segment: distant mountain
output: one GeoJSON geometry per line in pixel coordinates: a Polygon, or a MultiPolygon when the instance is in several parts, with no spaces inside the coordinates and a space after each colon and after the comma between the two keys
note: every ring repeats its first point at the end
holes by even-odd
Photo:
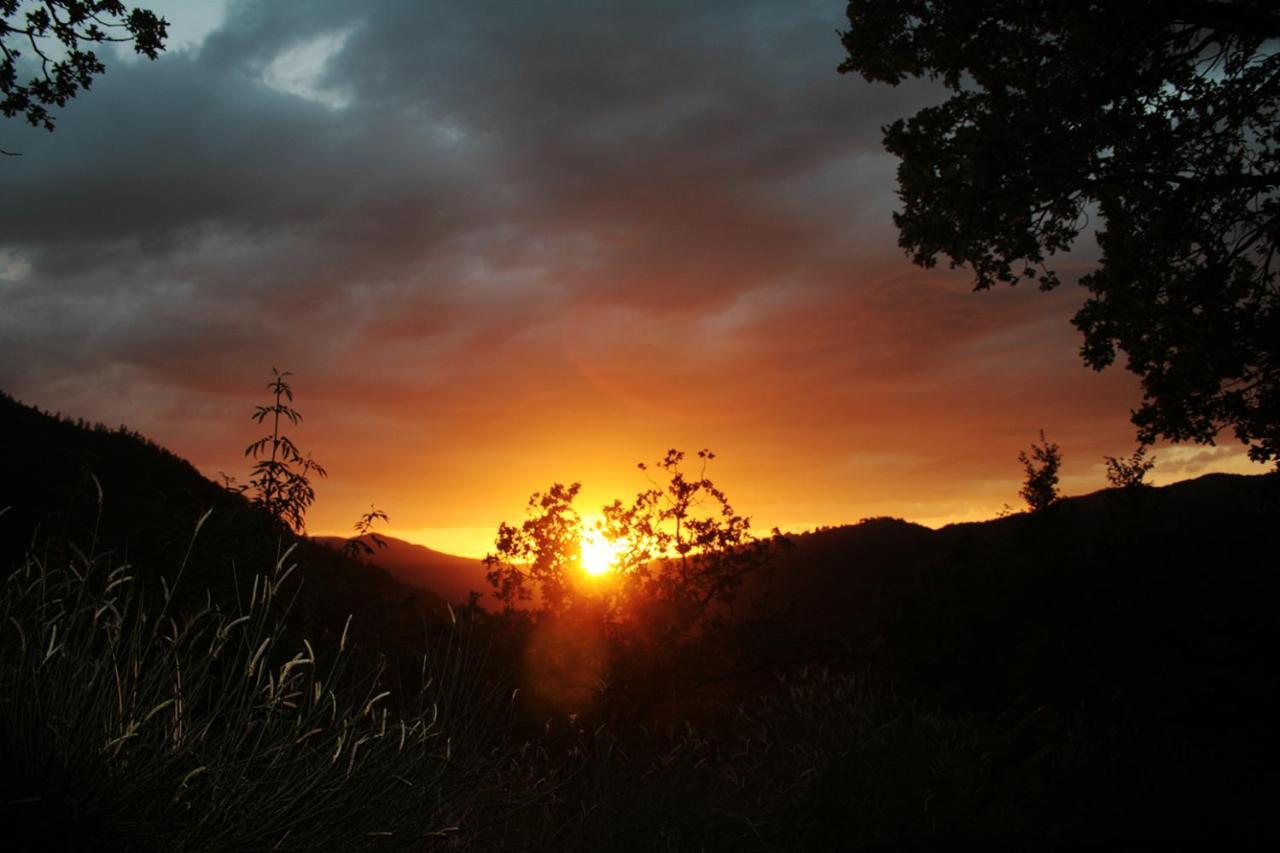
{"type": "MultiPolygon", "coordinates": [[[[486,593],[491,589],[485,578],[485,567],[481,560],[455,556],[389,536],[382,536],[385,547],[377,548],[367,535],[363,540],[375,549],[367,562],[381,569],[403,584],[429,591],[453,604],[468,603],[471,591],[486,593]]],[[[320,536],[312,540],[340,550],[349,540],[340,537],[320,536]]],[[[478,603],[492,611],[499,609],[494,607],[490,596],[485,596],[478,603]]]]}

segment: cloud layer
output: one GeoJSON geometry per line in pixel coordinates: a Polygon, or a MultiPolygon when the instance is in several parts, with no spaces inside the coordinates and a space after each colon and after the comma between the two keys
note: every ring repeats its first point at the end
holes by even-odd
{"type": "Polygon", "coordinates": [[[553,479],[584,479],[592,499],[633,491],[632,464],[674,446],[719,450],[722,480],[744,510],[770,526],[832,523],[883,512],[932,521],[988,514],[1016,494],[1016,453],[1044,424],[1068,453],[1068,474],[1094,488],[1100,454],[1127,450],[1135,383],[1122,373],[1094,375],[1080,366],[1069,318],[1078,295],[1013,291],[972,295],[962,274],[916,270],[900,255],[891,223],[895,162],[880,149],[880,126],[939,97],[929,84],[875,87],[838,75],[841,4],[785,2],[483,2],[273,3],[262,0],[174,18],[174,49],[155,63],[121,61],[65,112],[52,136],[3,123],[3,147],[25,153],[2,163],[5,201],[0,208],[0,386],[31,402],[141,429],[211,472],[244,470],[238,451],[254,434],[246,416],[273,364],[294,369],[305,423],[296,438],[331,467],[312,521],[318,530],[340,530],[372,500],[391,513],[396,526],[447,550],[479,551],[481,535],[553,479]]]}

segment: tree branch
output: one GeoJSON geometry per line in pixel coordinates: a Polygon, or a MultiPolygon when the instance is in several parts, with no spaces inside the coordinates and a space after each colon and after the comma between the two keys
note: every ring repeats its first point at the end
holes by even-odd
{"type": "Polygon", "coordinates": [[[1216,0],[1174,0],[1165,6],[1174,20],[1184,20],[1203,28],[1227,32],[1241,36],[1265,36],[1271,38],[1280,37],[1280,15],[1259,5],[1247,5],[1216,0]]]}

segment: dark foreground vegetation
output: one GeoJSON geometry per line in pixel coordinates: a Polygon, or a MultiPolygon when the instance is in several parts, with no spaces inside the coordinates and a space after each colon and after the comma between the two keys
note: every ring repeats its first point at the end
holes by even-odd
{"type": "Polygon", "coordinates": [[[697,630],[672,638],[638,620],[629,632],[597,632],[582,614],[495,613],[410,586],[334,550],[290,535],[268,514],[137,435],[64,421],[0,397],[0,509],[0,810],[9,834],[38,839],[41,849],[234,850],[478,849],[775,850],[984,848],[1073,849],[1102,842],[1259,845],[1280,835],[1269,817],[1278,787],[1274,702],[1280,503],[1275,477],[1211,476],[1161,489],[1112,490],[1060,501],[1040,512],[934,531],[886,518],[797,537],[697,630]]]}

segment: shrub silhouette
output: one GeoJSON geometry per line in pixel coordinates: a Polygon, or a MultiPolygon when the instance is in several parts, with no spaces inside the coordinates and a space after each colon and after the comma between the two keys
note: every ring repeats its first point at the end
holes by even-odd
{"type": "Polygon", "coordinates": [[[724,492],[706,475],[707,466],[716,456],[709,450],[699,451],[700,469],[693,477],[681,468],[686,454],[673,448],[651,467],[640,462],[639,470],[660,472],[663,482],[650,478],[651,488],[641,491],[628,505],[618,500],[602,508],[602,519],[588,532],[574,503],[582,484],[554,484],[548,491],[534,494],[528,502],[530,517],[519,527],[504,522],[499,526],[494,552],[486,556],[487,578],[497,598],[509,607],[532,598],[536,588],[542,608],[553,613],[566,611],[588,596],[602,605],[610,622],[626,621],[630,607],[661,611],[663,620],[680,633],[703,621],[712,605],[731,601],[745,577],[765,567],[780,535],[761,540],[753,535],[749,518],[736,513],[724,492]],[[589,591],[582,582],[582,540],[587,533],[614,544],[613,584],[589,591]]]}
{"type": "Polygon", "coordinates": [[[685,453],[672,449],[651,468],[641,462],[640,470],[660,472],[665,482],[650,480],[652,487],[640,493],[629,507],[618,501],[604,508],[600,532],[605,538],[626,544],[618,565],[622,593],[649,622],[665,621],[671,631],[686,632],[704,621],[713,605],[731,603],[746,576],[767,568],[776,547],[784,541],[777,529],[769,539],[758,539],[751,531],[750,519],[735,512],[725,493],[706,476],[707,466],[716,456],[709,450],[698,451],[699,469],[696,477],[687,476],[681,468],[685,453]]]}
{"type": "Polygon", "coordinates": [[[1145,477],[1155,466],[1156,457],[1146,458],[1147,447],[1145,445],[1137,448],[1131,456],[1126,459],[1120,459],[1116,457],[1104,456],[1107,482],[1112,488],[1131,489],[1146,486],[1145,477]]]}
{"type": "Polygon", "coordinates": [[[740,666],[727,610],[746,577],[767,569],[783,537],[756,538],[747,518],[735,512],[725,493],[706,474],[714,454],[705,449],[697,454],[700,465],[695,474],[684,471],[685,453],[672,449],[653,465],[640,464],[651,484],[628,503],[616,500],[601,509],[602,519],[587,527],[574,504],[581,484],[558,484],[531,497],[523,525],[500,524],[494,552],[486,556],[487,577],[496,597],[507,605],[507,619],[527,620],[532,629],[524,651],[525,689],[531,705],[539,714],[602,710],[606,716],[656,713],[660,703],[680,701],[740,666]],[[607,572],[596,561],[592,577],[584,563],[584,543],[608,550],[607,572]],[[515,605],[536,599],[534,613],[515,614],[515,605]]]}
{"type": "Polygon", "coordinates": [[[1030,457],[1026,451],[1019,452],[1018,460],[1023,464],[1025,476],[1024,484],[1019,494],[1026,502],[1031,512],[1041,512],[1059,500],[1058,485],[1062,457],[1059,445],[1047,441],[1043,428],[1039,432],[1041,444],[1032,443],[1030,457]]]}
{"type": "Polygon", "coordinates": [[[386,513],[371,506],[368,512],[362,515],[353,527],[356,535],[345,542],[341,549],[346,556],[358,560],[374,556],[375,549],[382,549],[386,547],[387,543],[380,535],[372,531],[373,525],[379,521],[388,522],[389,518],[386,513]]]}
{"type": "Polygon", "coordinates": [[[545,493],[533,493],[528,502],[529,518],[518,528],[505,522],[500,523],[495,543],[495,551],[483,558],[487,569],[486,578],[494,590],[495,596],[509,608],[533,598],[535,586],[545,608],[558,612],[570,604],[573,593],[571,574],[580,564],[580,552],[583,529],[581,517],[573,505],[581,487],[580,483],[565,485],[556,482],[545,493]]]}

